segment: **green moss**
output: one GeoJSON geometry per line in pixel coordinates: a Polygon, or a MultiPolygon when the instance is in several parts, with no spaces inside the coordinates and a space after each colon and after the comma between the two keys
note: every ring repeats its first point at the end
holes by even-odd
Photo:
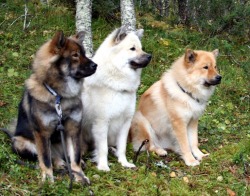
{"type": "MultiPolygon", "coordinates": [[[[85,172],[92,182],[91,188],[96,195],[227,195],[227,189],[233,190],[237,195],[250,195],[250,190],[247,184],[250,174],[248,166],[250,161],[249,156],[250,152],[249,143],[250,134],[249,115],[250,104],[249,95],[249,55],[249,48],[245,45],[241,45],[231,40],[218,36],[210,38],[203,34],[180,27],[170,28],[164,23],[155,23],[155,19],[146,15],[138,16],[138,22],[145,30],[142,42],[146,52],[153,53],[153,59],[149,66],[143,70],[141,85],[137,95],[139,96],[160,77],[165,70],[170,67],[173,61],[185,52],[185,48],[212,50],[218,47],[221,55],[218,59],[218,66],[223,77],[222,83],[218,87],[199,123],[201,149],[209,152],[210,156],[204,159],[200,166],[192,168],[185,165],[178,155],[170,152],[166,158],[161,158],[151,153],[149,164],[147,168],[147,156],[144,151],[139,155],[136,169],[126,169],[120,166],[115,157],[109,156],[111,171],[106,173],[98,171],[93,163],[87,159],[87,168],[85,172]],[[163,161],[168,168],[161,168],[155,165],[157,161],[163,161]],[[176,172],[176,177],[170,178],[170,172],[176,172]],[[183,177],[187,177],[188,182],[183,181],[183,177]],[[222,180],[218,181],[218,176],[222,176],[222,180]]],[[[40,45],[53,36],[55,31],[61,29],[68,35],[75,33],[75,19],[73,7],[62,4],[53,4],[47,8],[33,2],[29,2],[30,26],[23,32],[23,18],[16,19],[23,14],[24,8],[23,1],[8,1],[0,4],[0,22],[5,21],[1,24],[0,37],[0,80],[1,84],[0,99],[0,127],[6,127],[11,120],[17,115],[17,107],[22,95],[24,82],[31,72],[32,55],[36,52],[40,45]]],[[[89,195],[88,187],[74,183],[72,192],[68,192],[69,176],[55,173],[55,183],[41,185],[40,170],[31,169],[16,163],[19,157],[11,152],[11,142],[5,134],[0,132],[0,195],[89,195]]],[[[98,18],[92,21],[94,49],[100,45],[103,40],[120,23],[107,23],[104,19],[98,18]]],[[[133,160],[134,154],[129,144],[127,155],[129,160],[133,160]]]]}

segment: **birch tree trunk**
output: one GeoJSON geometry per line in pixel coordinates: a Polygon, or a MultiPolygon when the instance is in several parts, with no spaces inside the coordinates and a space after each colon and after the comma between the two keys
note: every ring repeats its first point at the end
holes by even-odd
{"type": "Polygon", "coordinates": [[[134,5],[134,1],[132,0],[120,0],[121,14],[121,22],[123,26],[127,26],[128,30],[136,31],[136,19],[134,5]]]}
{"type": "Polygon", "coordinates": [[[76,0],[76,26],[77,32],[82,31],[86,32],[85,33],[83,44],[86,52],[86,56],[90,58],[91,57],[93,56],[93,52],[92,33],[91,25],[92,19],[92,0],[76,0]]]}
{"type": "Polygon", "coordinates": [[[48,5],[48,0],[40,0],[41,4],[46,5],[48,5]]]}

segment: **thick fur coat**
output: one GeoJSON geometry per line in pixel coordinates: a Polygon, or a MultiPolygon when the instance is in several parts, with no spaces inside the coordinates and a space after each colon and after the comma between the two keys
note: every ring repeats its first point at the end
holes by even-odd
{"type": "Polygon", "coordinates": [[[92,60],[98,64],[98,68],[95,74],[85,80],[84,87],[84,93],[82,94],[82,98],[84,105],[84,112],[86,117],[84,121],[84,133],[89,135],[89,138],[83,138],[87,144],[94,143],[95,153],[95,158],[94,159],[97,163],[97,168],[100,170],[109,171],[110,169],[108,165],[108,147],[111,146],[116,147],[116,156],[118,157],[118,161],[125,167],[134,167],[134,164],[128,162],[125,154],[126,150],[127,137],[132,118],[135,110],[136,96],[136,92],[139,86],[141,73],[143,67],[147,66],[151,59],[151,56],[143,51],[140,39],[143,33],[142,29],[135,32],[128,32],[124,26],[112,32],[105,40],[98,49],[92,60]]]}
{"type": "Polygon", "coordinates": [[[19,105],[17,124],[12,139],[13,149],[16,153],[25,158],[34,159],[38,158],[40,167],[42,171],[42,178],[43,182],[48,177],[53,183],[52,159],[55,166],[60,167],[64,166],[60,134],[57,128],[59,124],[63,125],[68,155],[70,157],[71,167],[74,172],[76,180],[82,180],[83,172],[80,165],[81,159],[81,141],[80,137],[81,133],[83,113],[82,108],[81,94],[84,78],[94,73],[97,65],[85,56],[85,52],[82,44],[83,32],[78,33],[75,37],[65,37],[63,32],[57,32],[53,38],[40,47],[35,56],[32,67],[33,71],[31,75],[25,82],[25,91],[22,100],[19,105]],[[61,107],[62,118],[59,118],[56,107],[61,107]],[[53,95],[48,89],[48,85],[54,92],[58,95],[53,95]],[[76,173],[82,174],[77,176],[76,173]]]}
{"type": "Polygon", "coordinates": [[[218,55],[218,49],[211,52],[187,49],[184,55],[174,62],[170,69],[165,73],[163,74],[162,78],[151,86],[141,97],[139,102],[138,109],[134,117],[130,131],[130,138],[133,144],[134,150],[137,150],[145,139],[149,139],[149,142],[144,149],[147,149],[156,153],[161,156],[167,155],[166,149],[170,149],[181,155],[186,164],[190,166],[194,166],[199,164],[203,157],[208,155],[201,152],[198,147],[198,119],[203,113],[210,97],[213,93],[216,85],[220,83],[221,77],[218,73],[216,65],[216,58],[218,55]]]}

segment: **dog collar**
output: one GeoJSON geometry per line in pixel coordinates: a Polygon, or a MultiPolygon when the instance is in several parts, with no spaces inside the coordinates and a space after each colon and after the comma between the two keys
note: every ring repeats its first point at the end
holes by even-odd
{"type": "Polygon", "coordinates": [[[193,97],[192,93],[189,92],[183,89],[183,88],[177,81],[177,84],[183,92],[190,96],[191,98],[199,103],[200,103],[200,100],[194,97],[193,97]]]}
{"type": "Polygon", "coordinates": [[[54,90],[48,85],[45,83],[44,84],[45,88],[54,96],[56,97],[55,104],[55,108],[57,113],[59,117],[59,121],[60,120],[62,119],[62,115],[61,102],[62,97],[54,90]]]}

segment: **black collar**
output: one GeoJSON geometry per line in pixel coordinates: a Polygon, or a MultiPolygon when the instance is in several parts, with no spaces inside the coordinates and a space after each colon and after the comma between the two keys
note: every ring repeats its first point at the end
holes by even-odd
{"type": "Polygon", "coordinates": [[[199,103],[200,103],[200,100],[194,97],[193,97],[192,93],[189,92],[183,89],[179,83],[177,81],[177,84],[183,92],[190,96],[191,98],[199,103]]]}

